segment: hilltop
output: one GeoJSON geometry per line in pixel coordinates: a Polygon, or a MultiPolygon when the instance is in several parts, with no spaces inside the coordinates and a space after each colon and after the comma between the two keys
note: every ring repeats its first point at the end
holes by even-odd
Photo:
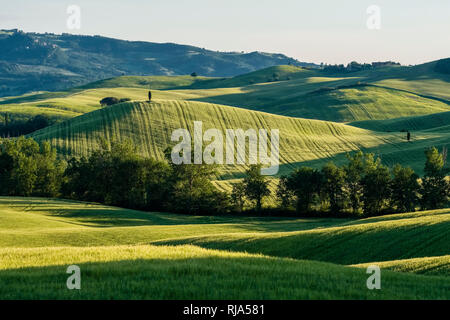
{"type": "Polygon", "coordinates": [[[194,72],[202,76],[228,77],[253,71],[274,65],[287,64],[306,66],[314,66],[314,64],[300,62],[281,54],[257,52],[246,53],[234,52],[219,52],[187,45],[182,45],[171,43],[157,43],[138,41],[128,41],[98,36],[85,36],[68,34],[34,33],[27,33],[17,30],[0,30],[0,79],[2,83],[0,87],[0,96],[7,96],[17,95],[32,91],[55,90],[60,90],[106,78],[123,75],[188,75],[194,72]]]}

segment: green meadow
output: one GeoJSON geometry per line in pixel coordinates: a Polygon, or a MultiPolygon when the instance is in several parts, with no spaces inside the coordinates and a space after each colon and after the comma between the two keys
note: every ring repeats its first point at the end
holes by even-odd
{"type": "Polygon", "coordinates": [[[450,222],[449,210],[408,214],[358,220],[342,219],[255,218],[249,217],[204,217],[142,212],[79,202],[38,198],[14,198],[0,197],[0,298],[5,299],[448,299],[450,290],[449,249],[448,227],[450,222]],[[366,265],[378,264],[382,271],[382,290],[368,290],[366,286],[366,265]],[[81,290],[67,290],[66,285],[66,267],[77,264],[81,269],[81,290]]]}

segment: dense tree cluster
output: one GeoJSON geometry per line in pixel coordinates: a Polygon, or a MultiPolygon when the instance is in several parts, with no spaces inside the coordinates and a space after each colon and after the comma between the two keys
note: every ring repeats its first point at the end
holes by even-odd
{"type": "Polygon", "coordinates": [[[326,211],[336,214],[347,212],[356,215],[363,214],[367,216],[380,215],[384,213],[391,213],[414,212],[418,206],[423,210],[443,208],[448,202],[450,194],[450,184],[446,176],[450,171],[444,167],[444,156],[435,148],[431,148],[426,151],[425,175],[419,184],[419,178],[412,169],[398,164],[391,169],[382,164],[379,158],[375,158],[373,154],[364,154],[360,152],[353,155],[348,155],[348,163],[340,168],[331,162],[325,165],[321,170],[305,167],[297,169],[291,174],[280,179],[277,194],[281,206],[285,208],[293,207],[300,215],[315,210],[322,212],[326,211]]]}
{"type": "Polygon", "coordinates": [[[72,158],[68,163],[64,176],[64,182],[62,186],[62,196],[79,200],[100,202],[110,205],[147,210],[163,210],[176,212],[204,214],[208,213],[213,214],[220,213],[228,210],[228,200],[227,195],[216,190],[211,181],[215,173],[214,167],[206,165],[174,165],[167,162],[141,157],[130,143],[113,143],[110,148],[103,142],[100,150],[94,152],[87,158],[72,158]]]}
{"type": "Polygon", "coordinates": [[[40,145],[32,139],[26,139],[22,137],[14,140],[10,139],[0,139],[0,194],[10,196],[40,196],[53,197],[59,194],[64,168],[63,162],[57,160],[56,152],[47,142],[40,145]]]}
{"type": "Polygon", "coordinates": [[[130,101],[132,99],[126,98],[119,98],[121,99],[114,97],[106,97],[100,100],[100,105],[103,106],[110,106],[116,104],[130,101]]]}
{"type": "MultiPolygon", "coordinates": [[[[93,152],[87,157],[77,157],[67,161],[58,160],[56,152],[48,143],[39,144],[32,139],[23,137],[15,139],[0,139],[0,195],[61,197],[145,210],[159,210],[192,214],[218,214],[251,210],[262,212],[264,199],[270,195],[270,179],[261,174],[261,165],[250,166],[241,182],[234,184],[230,194],[218,190],[211,181],[217,176],[217,166],[204,164],[186,164],[176,165],[169,161],[159,161],[140,156],[131,143],[111,143],[101,142],[99,150],[93,152]]],[[[280,205],[276,210],[285,212],[296,211],[298,215],[327,212],[338,215],[349,214],[370,216],[398,212],[413,212],[416,208],[427,209],[442,208],[448,204],[450,188],[447,175],[450,171],[445,168],[445,155],[438,152],[436,148],[426,150],[425,176],[420,180],[411,168],[406,168],[399,165],[389,168],[373,155],[359,152],[349,156],[346,165],[338,166],[331,162],[319,169],[302,167],[279,179],[276,195],[280,205]]],[[[171,157],[168,149],[166,153],[167,160],[171,157]]]]}
{"type": "Polygon", "coordinates": [[[323,65],[321,66],[323,70],[327,72],[340,73],[345,73],[361,71],[366,70],[371,70],[377,68],[389,66],[398,66],[401,64],[394,62],[390,61],[382,62],[374,62],[370,64],[364,63],[359,63],[355,61],[349,62],[346,66],[342,64],[337,65],[323,65]]]}
{"type": "Polygon", "coordinates": [[[0,120],[0,137],[16,137],[28,134],[40,129],[50,126],[53,123],[46,116],[42,115],[38,115],[27,120],[15,119],[8,113],[4,113],[0,120]]]}

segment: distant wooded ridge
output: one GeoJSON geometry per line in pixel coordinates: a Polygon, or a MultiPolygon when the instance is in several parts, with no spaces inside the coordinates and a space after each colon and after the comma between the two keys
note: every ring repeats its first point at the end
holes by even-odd
{"type": "Polygon", "coordinates": [[[0,90],[0,96],[18,95],[29,91],[52,90],[58,90],[88,83],[96,80],[125,75],[188,75],[194,73],[199,76],[220,77],[230,77],[277,65],[291,65],[309,67],[318,67],[314,64],[302,62],[281,54],[258,52],[245,53],[241,52],[219,52],[193,46],[170,43],[157,43],[138,41],[128,41],[98,36],[87,36],[67,34],[35,33],[28,33],[14,29],[12,30],[0,30],[0,77],[1,81],[0,90]]]}

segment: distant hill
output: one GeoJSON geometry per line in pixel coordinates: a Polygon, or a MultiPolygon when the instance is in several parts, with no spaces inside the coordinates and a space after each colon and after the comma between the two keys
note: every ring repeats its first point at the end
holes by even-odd
{"type": "Polygon", "coordinates": [[[276,65],[315,66],[314,64],[301,62],[281,54],[257,52],[248,53],[226,52],[217,52],[192,46],[169,43],[156,43],[136,41],[128,41],[96,36],[85,36],[66,34],[59,35],[51,34],[26,33],[16,30],[0,30],[0,96],[8,96],[17,95],[32,91],[53,90],[60,90],[98,80],[123,75],[188,75],[194,72],[199,76],[220,77],[229,77],[276,65]]]}

